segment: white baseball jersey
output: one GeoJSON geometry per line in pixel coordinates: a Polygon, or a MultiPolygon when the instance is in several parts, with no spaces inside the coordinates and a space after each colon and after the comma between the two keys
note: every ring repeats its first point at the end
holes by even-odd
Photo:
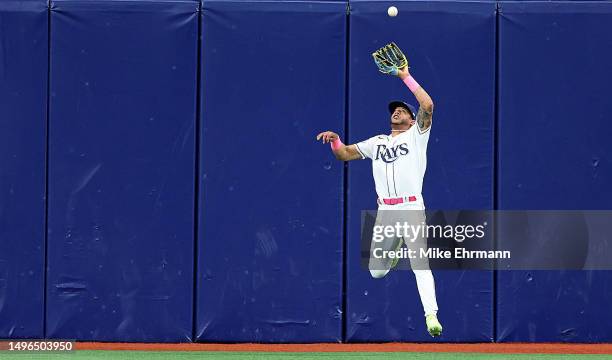
{"type": "Polygon", "coordinates": [[[394,137],[390,135],[378,135],[364,141],[355,144],[362,158],[368,158],[372,160],[373,175],[377,194],[379,198],[394,198],[416,196],[416,202],[409,203],[425,208],[421,194],[423,181],[427,163],[426,152],[431,126],[424,131],[420,130],[418,124],[414,124],[410,129],[394,137]]]}

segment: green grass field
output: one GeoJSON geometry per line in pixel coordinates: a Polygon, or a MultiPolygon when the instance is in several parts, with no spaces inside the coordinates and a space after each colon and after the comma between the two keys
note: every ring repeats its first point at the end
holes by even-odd
{"type": "Polygon", "coordinates": [[[208,359],[223,360],[309,360],[313,359],[324,360],[330,359],[347,360],[398,360],[402,359],[427,360],[469,360],[473,359],[480,360],[488,359],[497,360],[550,360],[554,359],[581,360],[612,359],[612,355],[580,355],[558,354],[494,354],[472,353],[408,353],[351,352],[304,353],[262,352],[172,352],[126,351],[75,351],[70,353],[20,353],[0,352],[0,359],[33,360],[51,359],[56,360],[112,360],[117,359],[140,360],[160,360],[164,359],[197,360],[208,359]]]}

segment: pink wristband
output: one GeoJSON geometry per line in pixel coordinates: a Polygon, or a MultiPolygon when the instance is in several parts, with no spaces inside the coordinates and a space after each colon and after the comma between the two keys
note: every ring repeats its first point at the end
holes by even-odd
{"type": "Polygon", "coordinates": [[[336,150],[340,149],[344,145],[340,139],[341,138],[337,138],[337,139],[332,142],[331,141],[331,146],[332,150],[336,150]]]}
{"type": "Polygon", "coordinates": [[[420,87],[420,85],[416,81],[410,74],[409,76],[403,79],[403,81],[406,85],[413,93],[417,91],[420,87]]]}

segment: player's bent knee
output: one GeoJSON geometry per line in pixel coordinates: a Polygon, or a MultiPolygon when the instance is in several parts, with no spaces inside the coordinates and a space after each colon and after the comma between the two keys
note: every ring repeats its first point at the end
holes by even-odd
{"type": "Polygon", "coordinates": [[[369,270],[372,277],[376,279],[382,278],[388,274],[389,272],[389,270],[369,270]]]}

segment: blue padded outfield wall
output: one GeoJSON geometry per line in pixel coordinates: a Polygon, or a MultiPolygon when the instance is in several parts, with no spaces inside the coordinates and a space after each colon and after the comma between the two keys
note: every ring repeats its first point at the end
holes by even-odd
{"type": "MultiPolygon", "coordinates": [[[[612,173],[612,163],[609,157],[612,152],[610,116],[612,109],[609,84],[612,80],[610,65],[612,61],[612,2],[585,3],[554,2],[550,3],[504,3],[500,4],[499,43],[499,173],[498,192],[500,209],[611,209],[612,195],[609,189],[612,173]]],[[[513,272],[500,271],[497,277],[497,334],[500,341],[535,341],[612,342],[612,309],[612,273],[607,271],[553,271],[513,272]]]]}
{"type": "MultiPolygon", "coordinates": [[[[390,100],[399,99],[417,105],[416,100],[400,79],[380,74],[369,55],[378,48],[394,40],[407,55],[413,74],[432,97],[435,107],[428,149],[428,168],[424,183],[423,197],[429,209],[493,209],[493,136],[495,89],[495,3],[419,2],[352,2],[350,21],[349,142],[354,143],[388,131],[390,118],[387,105],[390,100]],[[400,13],[410,17],[410,22],[387,16],[386,9],[394,4],[400,13]]],[[[432,341],[424,326],[424,317],[413,273],[409,271],[392,272],[382,279],[373,279],[360,263],[361,210],[377,208],[370,160],[349,163],[347,260],[347,340],[363,342],[374,341],[432,341]]],[[[438,304],[445,331],[442,341],[491,341],[493,334],[493,277],[491,271],[435,271],[438,304]]]]}
{"type": "Polygon", "coordinates": [[[44,299],[45,193],[45,139],[47,112],[48,25],[46,1],[0,1],[0,338],[38,338],[43,336],[44,299]]]}
{"type": "Polygon", "coordinates": [[[346,3],[252,3],[211,1],[204,3],[202,21],[202,104],[200,154],[200,228],[198,262],[197,340],[205,341],[291,342],[340,341],[342,337],[342,273],[343,165],[329,156],[329,145],[323,146],[315,142],[315,135],[327,128],[341,129],[344,125],[345,91],[346,3]]]}
{"type": "MultiPolygon", "coordinates": [[[[70,0],[50,1],[9,0],[0,2],[0,338],[46,338],[103,341],[181,342],[343,342],[429,341],[414,278],[411,271],[396,271],[376,281],[360,263],[361,210],[377,208],[370,161],[356,161],[346,165],[335,160],[328,146],[315,142],[316,133],[332,129],[350,144],[388,131],[387,102],[395,98],[417,104],[400,80],[378,73],[370,53],[393,40],[408,54],[413,75],[433,97],[435,108],[423,193],[428,209],[608,209],[612,201],[608,187],[612,176],[609,86],[612,81],[612,2],[352,1],[324,1],[70,0]],[[400,10],[396,18],[386,16],[391,4],[400,10]]],[[[437,294],[445,342],[533,341],[612,342],[612,275],[608,272],[435,271],[437,294]]]]}
{"type": "Polygon", "coordinates": [[[51,6],[51,60],[49,132],[49,171],[47,315],[46,335],[53,338],[119,341],[188,341],[192,338],[195,120],[196,115],[198,7],[196,2],[134,2],[56,1],[51,6]]]}

